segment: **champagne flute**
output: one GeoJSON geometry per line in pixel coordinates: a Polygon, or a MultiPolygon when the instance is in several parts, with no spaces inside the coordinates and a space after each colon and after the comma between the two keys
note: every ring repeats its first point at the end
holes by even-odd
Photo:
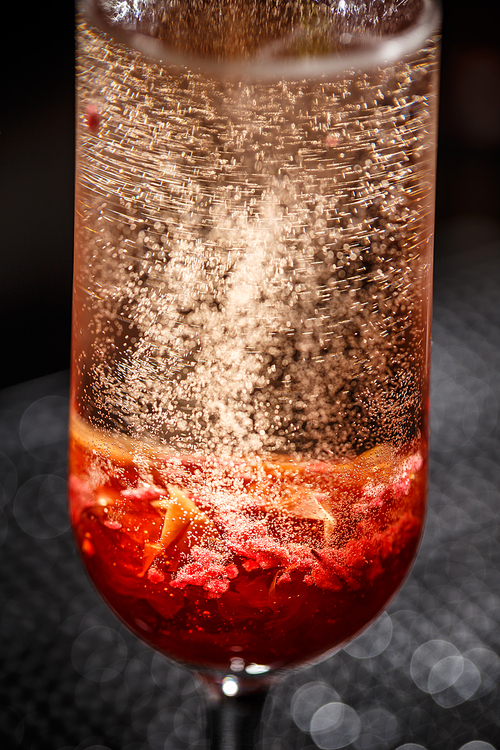
{"type": "Polygon", "coordinates": [[[250,747],[266,691],[285,671],[324,657],[352,638],[381,612],[406,577],[421,535],[426,495],[428,387],[439,13],[432,0],[393,2],[293,2],[283,6],[257,0],[219,0],[179,3],[88,0],[80,5],[78,32],[77,178],[70,456],[70,508],[77,543],[90,577],[111,608],[136,635],[165,655],[195,669],[202,676],[212,711],[212,747],[250,747]]]}

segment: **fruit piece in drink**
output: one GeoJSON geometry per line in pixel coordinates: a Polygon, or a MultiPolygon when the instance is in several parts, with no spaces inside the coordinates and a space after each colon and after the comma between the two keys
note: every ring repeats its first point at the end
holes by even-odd
{"type": "Polygon", "coordinates": [[[139,469],[133,452],[112,440],[77,429],[72,434],[70,488],[73,521],[78,543],[92,580],[118,615],[145,641],[168,656],[201,667],[227,669],[235,655],[245,663],[279,668],[306,662],[345,642],[375,617],[402,583],[416,551],[423,520],[426,477],[423,444],[413,444],[402,451],[383,444],[353,459],[334,461],[299,461],[289,457],[222,458],[196,455],[172,456],[158,448],[144,447],[139,469]]]}

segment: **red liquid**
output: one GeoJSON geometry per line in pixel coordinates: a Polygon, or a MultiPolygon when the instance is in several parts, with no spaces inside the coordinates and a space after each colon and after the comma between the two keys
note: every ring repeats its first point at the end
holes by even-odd
{"type": "Polygon", "coordinates": [[[95,444],[87,427],[73,432],[70,446],[70,493],[72,518],[79,547],[92,580],[114,610],[134,632],[153,647],[171,657],[199,667],[229,669],[231,663],[286,667],[311,660],[348,640],[378,614],[402,582],[415,555],[422,528],[426,485],[425,446],[415,444],[402,452],[382,445],[350,461],[297,463],[282,456],[272,460],[211,458],[200,456],[171,456],[150,448],[144,449],[140,470],[126,449],[94,433],[95,444]]]}

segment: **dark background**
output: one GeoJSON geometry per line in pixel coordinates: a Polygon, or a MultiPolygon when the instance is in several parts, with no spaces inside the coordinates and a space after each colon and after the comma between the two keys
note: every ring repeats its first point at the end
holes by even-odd
{"type": "MultiPolygon", "coordinates": [[[[3,12],[3,36],[12,46],[6,48],[2,75],[0,151],[0,202],[1,238],[0,313],[2,325],[3,365],[0,369],[0,388],[63,369],[69,366],[73,212],[74,43],[73,38],[74,12],[72,3],[46,3],[40,5],[32,0],[3,12]]],[[[448,264],[460,262],[460,255],[474,244],[495,245],[499,239],[500,63],[500,3],[469,2],[465,0],[444,0],[441,100],[437,195],[436,283],[445,276],[448,264]]]]}

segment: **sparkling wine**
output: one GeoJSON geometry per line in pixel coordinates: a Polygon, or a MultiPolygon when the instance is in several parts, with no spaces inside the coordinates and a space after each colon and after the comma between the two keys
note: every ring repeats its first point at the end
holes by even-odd
{"type": "Polygon", "coordinates": [[[86,567],[100,592],[131,629],[157,650],[200,669],[258,674],[307,662],[346,642],[377,615],[399,587],[415,554],[422,527],[426,480],[428,375],[437,66],[436,10],[428,0],[290,3],[213,0],[141,3],[89,0],[79,20],[77,164],[70,491],[73,526],[86,567]]]}
{"type": "MultiPolygon", "coordinates": [[[[73,350],[73,389],[77,412],[95,426],[133,435],[152,434],[180,452],[217,452],[222,445],[241,454],[305,451],[314,456],[357,453],[383,443],[404,445],[425,432],[432,244],[437,41],[434,37],[393,64],[321,79],[264,82],[221,80],[209,72],[164,64],[120,42],[118,31],[147,30],[161,4],[148,3],[143,21],[117,16],[109,27],[116,39],[81,18],[79,36],[79,99],[73,350]]],[[[135,4],[109,3],[108,8],[133,10],[135,4]]]]}
{"type": "Polygon", "coordinates": [[[141,638],[166,655],[201,667],[252,672],[291,666],[312,660],[349,639],[378,614],[400,585],[415,554],[422,527],[425,492],[425,446],[417,442],[397,450],[387,445],[378,446],[355,458],[338,461],[302,461],[283,456],[245,458],[198,455],[173,455],[157,446],[141,446],[93,432],[76,418],[73,423],[70,453],[71,514],[79,548],[91,578],[114,610],[141,638]]]}

